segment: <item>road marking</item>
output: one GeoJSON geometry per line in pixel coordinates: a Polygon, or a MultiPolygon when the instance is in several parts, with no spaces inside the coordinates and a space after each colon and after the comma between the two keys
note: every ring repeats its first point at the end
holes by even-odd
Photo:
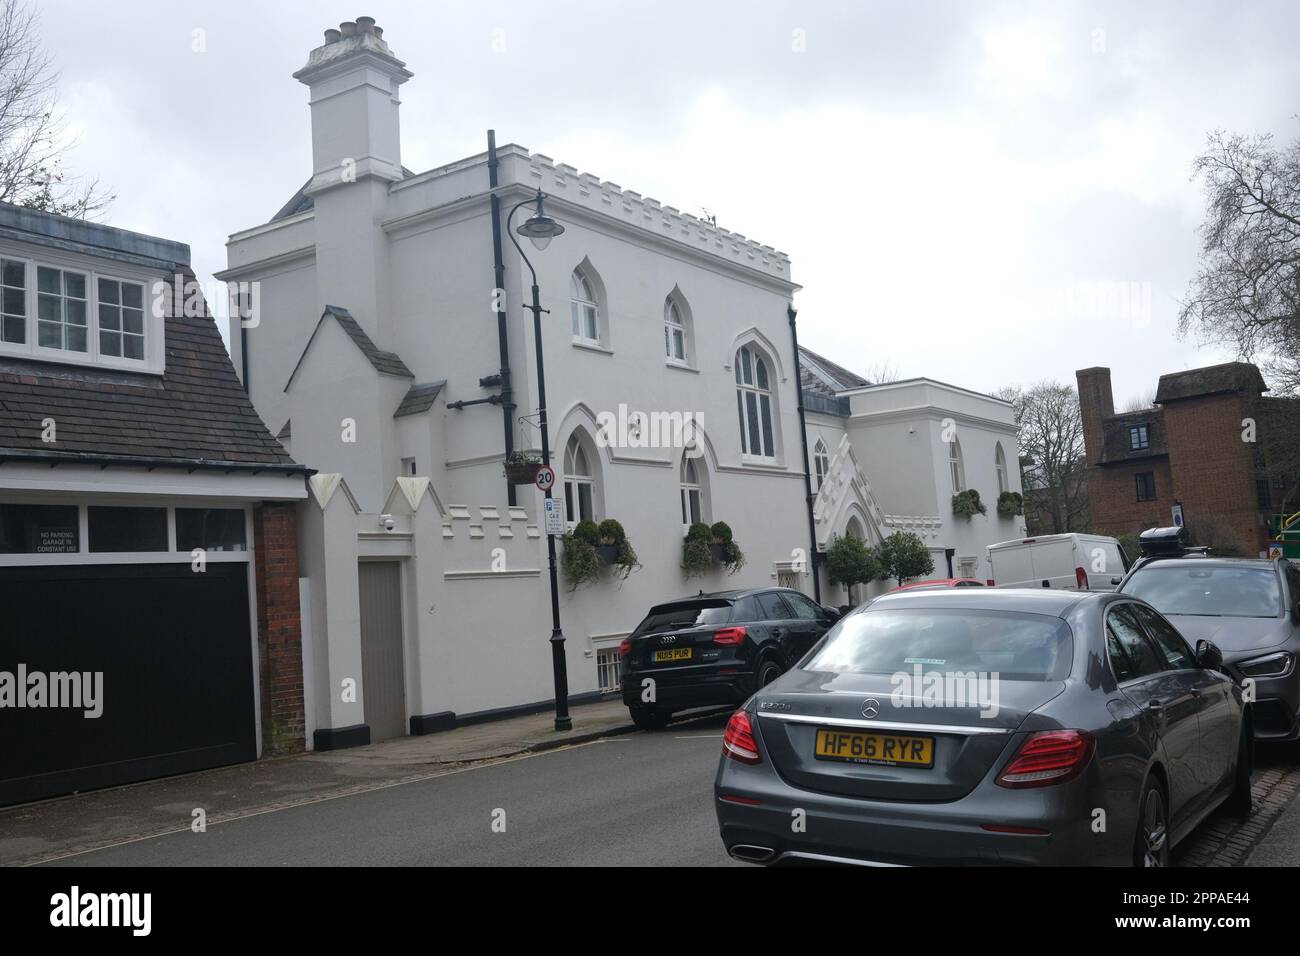
{"type": "MultiPolygon", "coordinates": [[[[293,803],[249,811],[232,816],[208,820],[208,828],[260,816],[393,788],[537,757],[541,757],[603,743],[604,738],[545,750],[489,759],[469,766],[451,769],[326,795],[293,803]]],[[[60,855],[40,858],[19,864],[24,867],[42,865],[132,844],[160,839],[167,836],[191,832],[190,825],[179,828],[132,838],[60,855]]]]}

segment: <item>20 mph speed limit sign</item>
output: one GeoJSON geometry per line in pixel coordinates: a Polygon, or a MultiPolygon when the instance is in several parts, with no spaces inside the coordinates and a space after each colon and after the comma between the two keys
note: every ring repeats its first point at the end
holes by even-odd
{"type": "Polygon", "coordinates": [[[535,484],[538,489],[544,492],[549,490],[554,486],[555,480],[555,474],[553,468],[548,465],[540,465],[535,473],[535,484]]]}

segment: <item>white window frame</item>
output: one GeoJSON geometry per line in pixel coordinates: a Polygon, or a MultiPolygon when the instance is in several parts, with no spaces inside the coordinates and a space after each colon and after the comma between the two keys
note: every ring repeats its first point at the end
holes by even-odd
{"type": "Polygon", "coordinates": [[[966,489],[963,455],[959,441],[955,436],[948,444],[948,456],[950,472],[950,477],[953,487],[953,494],[959,494],[966,489]]]}
{"type": "Polygon", "coordinates": [[[117,310],[119,326],[117,330],[98,328],[96,341],[98,346],[102,351],[103,345],[102,339],[105,334],[116,335],[119,341],[121,356],[104,356],[108,358],[122,358],[131,361],[142,362],[146,361],[148,332],[146,317],[149,308],[144,283],[101,275],[95,278],[95,293],[97,304],[95,316],[96,324],[102,321],[102,312],[105,308],[117,310]],[[140,288],[141,302],[139,309],[141,316],[141,331],[137,333],[129,332],[126,327],[126,311],[131,308],[125,302],[124,290],[129,287],[136,287],[140,288]],[[100,287],[104,282],[117,285],[118,303],[98,302],[100,287]],[[137,359],[125,355],[128,337],[141,339],[141,356],[137,359]]]}
{"type": "Polygon", "coordinates": [[[596,648],[595,653],[597,670],[598,692],[604,694],[616,693],[621,690],[621,658],[618,644],[614,644],[596,648]],[[613,676],[612,684],[605,680],[605,676],[613,676]]]}
{"type": "Polygon", "coordinates": [[[56,251],[41,250],[34,252],[6,243],[0,243],[0,258],[24,264],[26,317],[25,340],[22,344],[0,340],[0,355],[60,364],[108,368],[160,375],[165,371],[164,320],[154,303],[155,288],[164,278],[157,273],[117,263],[108,264],[56,251]],[[41,266],[86,277],[87,349],[81,352],[39,345],[38,290],[38,270],[41,266]],[[100,279],[141,286],[143,310],[144,358],[136,359],[101,354],[99,338],[99,307],[98,284],[100,279]]]}
{"type": "Polygon", "coordinates": [[[572,339],[576,344],[591,345],[600,345],[600,307],[596,297],[596,290],[590,277],[580,267],[574,269],[570,277],[571,307],[571,325],[578,327],[572,330],[572,339]],[[591,329],[591,336],[586,334],[588,322],[591,329]]]}
{"type": "Polygon", "coordinates": [[[666,360],[671,364],[687,366],[690,362],[690,351],[688,347],[686,321],[681,308],[671,294],[665,301],[664,311],[665,352],[666,360]],[[680,355],[676,354],[675,344],[680,347],[680,355]]]}
{"type": "Polygon", "coordinates": [[[734,375],[738,399],[738,421],[740,429],[742,460],[771,464],[777,461],[778,425],[772,385],[774,366],[763,351],[750,343],[739,346],[734,357],[735,366],[734,375]],[[771,448],[761,448],[756,452],[750,445],[749,437],[755,423],[759,446],[763,444],[763,424],[762,419],[764,408],[766,408],[771,434],[771,448]],[[760,386],[758,370],[760,361],[764,368],[768,383],[766,387],[760,386]],[[750,373],[747,380],[742,355],[748,355],[750,373]],[[751,396],[755,399],[752,413],[749,400],[751,396]]]}
{"type": "Polygon", "coordinates": [[[566,523],[569,530],[573,529],[580,520],[598,521],[595,480],[594,474],[576,474],[576,451],[581,451],[586,459],[589,471],[593,471],[587,449],[583,447],[580,436],[575,431],[566,444],[563,458],[566,523]],[[585,520],[581,512],[582,497],[579,490],[584,487],[589,489],[590,514],[585,520]]]}
{"type": "Polygon", "coordinates": [[[44,494],[37,495],[0,491],[0,503],[22,505],[50,505],[76,508],[78,515],[78,548],[77,552],[0,554],[0,567],[182,563],[192,563],[194,559],[191,551],[177,551],[176,510],[214,508],[242,511],[245,516],[245,551],[206,551],[203,559],[208,563],[251,563],[254,555],[255,541],[252,507],[246,501],[206,498],[185,499],[171,498],[164,500],[79,495],[74,499],[44,494]],[[92,507],[166,508],[168,550],[117,552],[90,550],[88,510],[92,507]]]}
{"type": "Polygon", "coordinates": [[[698,470],[694,481],[688,480],[688,466],[699,467],[695,459],[684,456],[679,471],[680,499],[684,532],[692,523],[691,497],[694,496],[698,522],[705,522],[707,516],[704,488],[698,477],[698,470]]]}
{"type": "Polygon", "coordinates": [[[999,495],[1010,490],[1008,479],[1005,454],[1002,444],[998,442],[995,449],[995,466],[999,495]]]}
{"type": "Polygon", "coordinates": [[[823,439],[819,438],[815,444],[814,453],[814,464],[816,483],[814,490],[819,493],[829,471],[829,456],[828,449],[823,439]]]}

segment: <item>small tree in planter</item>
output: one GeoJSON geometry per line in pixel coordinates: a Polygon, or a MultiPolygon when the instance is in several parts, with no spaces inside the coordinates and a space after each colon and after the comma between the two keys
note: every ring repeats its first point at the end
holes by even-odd
{"type": "Polygon", "coordinates": [[[530,484],[534,482],[537,468],[542,464],[541,458],[528,452],[514,450],[504,460],[504,475],[514,485],[530,484]]]}
{"type": "Polygon", "coordinates": [[[1023,499],[1021,494],[1013,491],[1003,491],[999,496],[997,504],[997,511],[1000,516],[1011,517],[1023,514],[1023,499]]]}
{"type": "Polygon", "coordinates": [[[710,526],[711,544],[710,550],[712,557],[726,568],[729,574],[734,574],[745,565],[745,557],[739,546],[734,540],[731,528],[725,522],[719,521],[710,526]]]}
{"type": "Polygon", "coordinates": [[[597,580],[599,576],[600,560],[597,551],[600,541],[599,529],[595,523],[588,520],[577,522],[574,529],[562,536],[562,562],[566,581],[571,591],[587,583],[597,580]]]}
{"type": "Polygon", "coordinates": [[[884,539],[876,551],[880,567],[879,575],[883,579],[894,579],[900,586],[907,579],[930,574],[934,569],[933,558],[921,539],[912,532],[898,531],[884,539]]]}
{"type": "Polygon", "coordinates": [[[712,535],[708,525],[698,522],[690,525],[683,541],[683,553],[681,566],[686,577],[701,576],[705,574],[711,569],[713,562],[710,543],[712,535]]]}
{"type": "Polygon", "coordinates": [[[598,528],[599,543],[597,549],[601,564],[615,568],[618,575],[625,580],[632,571],[640,567],[636,553],[626,535],[621,523],[614,519],[608,518],[601,522],[598,528]]]}
{"type": "Polygon", "coordinates": [[[881,575],[881,568],[874,549],[870,548],[860,539],[850,536],[835,537],[835,539],[827,550],[825,561],[830,583],[843,585],[852,593],[851,589],[856,585],[868,583],[881,575]]]}
{"type": "Polygon", "coordinates": [[[952,501],[954,515],[963,516],[969,518],[976,514],[984,515],[987,511],[986,506],[983,505],[978,491],[974,489],[968,489],[954,495],[952,501]]]}

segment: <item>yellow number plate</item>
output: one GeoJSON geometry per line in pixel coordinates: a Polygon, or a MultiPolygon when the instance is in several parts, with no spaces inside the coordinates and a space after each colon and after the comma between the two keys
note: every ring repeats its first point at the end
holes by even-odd
{"type": "Polygon", "coordinates": [[[653,653],[653,661],[658,662],[688,660],[692,657],[692,648],[677,648],[679,649],[658,650],[653,653]]]}
{"type": "Polygon", "coordinates": [[[893,766],[902,765],[925,767],[933,766],[933,738],[890,735],[878,733],[868,733],[822,728],[817,731],[815,746],[815,756],[820,759],[893,766]]]}

